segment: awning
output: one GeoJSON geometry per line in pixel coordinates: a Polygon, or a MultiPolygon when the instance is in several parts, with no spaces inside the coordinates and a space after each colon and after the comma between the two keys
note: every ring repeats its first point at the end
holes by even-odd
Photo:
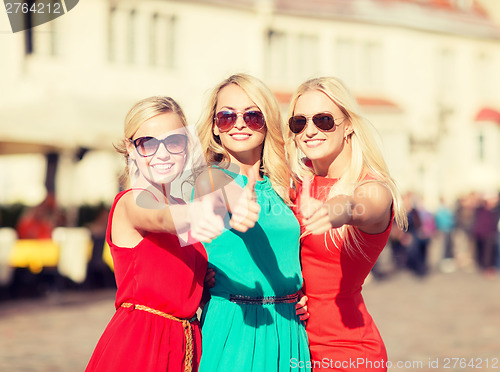
{"type": "Polygon", "coordinates": [[[80,148],[114,151],[113,144],[121,137],[123,129],[123,119],[127,111],[128,103],[115,100],[111,100],[105,102],[68,96],[55,99],[48,99],[44,98],[13,102],[9,104],[0,105],[0,155],[9,154],[44,153],[67,151],[76,151],[80,148]]]}
{"type": "Polygon", "coordinates": [[[0,140],[0,155],[26,154],[45,154],[57,152],[61,152],[62,148],[57,146],[35,142],[8,141],[0,140]]]}
{"type": "Polygon", "coordinates": [[[500,124],[500,113],[498,110],[488,107],[483,107],[477,114],[475,120],[477,122],[486,121],[490,122],[494,122],[498,124],[500,124]]]}

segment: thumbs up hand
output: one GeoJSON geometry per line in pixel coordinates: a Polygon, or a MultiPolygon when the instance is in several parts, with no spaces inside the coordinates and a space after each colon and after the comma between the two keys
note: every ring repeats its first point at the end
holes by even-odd
{"type": "Polygon", "coordinates": [[[231,211],[232,215],[230,222],[230,226],[237,231],[244,232],[253,227],[259,218],[260,206],[257,202],[257,197],[255,191],[256,177],[255,173],[250,173],[248,176],[248,182],[243,191],[243,193],[234,207],[231,211]]]}
{"type": "Polygon", "coordinates": [[[220,198],[216,193],[212,193],[201,197],[202,198],[190,204],[191,235],[194,239],[202,242],[209,243],[215,238],[221,234],[224,228],[224,224],[222,216],[217,213],[221,203],[220,198]]]}
{"type": "Polygon", "coordinates": [[[311,196],[311,187],[312,179],[308,177],[303,180],[302,189],[300,196],[300,212],[303,217],[302,224],[308,234],[318,235],[330,230],[332,227],[329,217],[328,209],[323,202],[320,201],[311,196]]]}

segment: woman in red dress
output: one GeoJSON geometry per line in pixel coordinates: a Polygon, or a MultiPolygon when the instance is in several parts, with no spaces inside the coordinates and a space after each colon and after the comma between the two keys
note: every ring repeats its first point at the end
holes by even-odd
{"type": "Polygon", "coordinates": [[[365,306],[361,293],[362,284],[372,268],[388,239],[394,217],[401,228],[406,225],[406,216],[398,190],[390,175],[369,123],[362,117],[354,97],[338,79],[330,77],[308,80],[301,85],[292,100],[287,141],[293,171],[301,185],[295,207],[302,227],[301,258],[304,281],[304,291],[308,299],[308,309],[310,316],[306,328],[310,344],[312,371],[332,370],[341,371],[383,371],[387,369],[387,353],[379,332],[365,306]],[[299,159],[299,149],[309,160],[299,159]]]}
{"type": "Polygon", "coordinates": [[[167,97],[152,97],[137,103],[129,112],[125,120],[125,140],[116,148],[126,157],[133,188],[120,192],[116,197],[110,212],[106,238],[113,257],[117,287],[115,306],[116,312],[101,337],[85,371],[135,371],[164,372],[197,371],[201,350],[200,324],[194,317],[201,299],[207,264],[206,253],[202,245],[194,240],[208,241],[219,234],[223,227],[222,217],[216,215],[202,202],[185,205],[181,200],[170,196],[171,182],[181,174],[189,157],[191,141],[186,126],[186,120],[182,111],[175,101],[167,97]],[[200,213],[200,208],[205,208],[204,213],[200,213]],[[193,214],[200,218],[192,219],[193,214]]]}

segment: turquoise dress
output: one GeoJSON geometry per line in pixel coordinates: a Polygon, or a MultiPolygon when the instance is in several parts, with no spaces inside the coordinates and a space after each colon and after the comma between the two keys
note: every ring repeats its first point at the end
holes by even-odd
{"type": "MultiPolygon", "coordinates": [[[[257,181],[255,188],[258,203],[261,207],[259,218],[255,226],[244,234],[230,228],[228,215],[225,221],[226,228],[222,234],[210,243],[204,244],[208,255],[209,266],[215,270],[215,285],[211,290],[211,299],[205,307],[202,316],[202,354],[199,371],[204,372],[218,371],[223,372],[260,372],[309,371],[309,347],[304,325],[296,314],[295,303],[249,303],[253,300],[271,297],[282,296],[294,294],[302,288],[302,280],[299,253],[300,226],[292,211],[274,191],[268,178],[264,177],[264,181],[257,181]],[[237,302],[230,301],[235,296],[240,296],[237,302]]],[[[247,182],[247,177],[224,170],[243,188],[247,182]]]]}

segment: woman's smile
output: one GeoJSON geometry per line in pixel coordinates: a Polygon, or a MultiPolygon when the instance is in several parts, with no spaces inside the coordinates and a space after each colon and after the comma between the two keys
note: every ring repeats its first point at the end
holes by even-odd
{"type": "Polygon", "coordinates": [[[236,132],[234,133],[229,133],[229,135],[233,140],[240,141],[248,140],[252,135],[253,134],[242,132],[236,132]]]}

